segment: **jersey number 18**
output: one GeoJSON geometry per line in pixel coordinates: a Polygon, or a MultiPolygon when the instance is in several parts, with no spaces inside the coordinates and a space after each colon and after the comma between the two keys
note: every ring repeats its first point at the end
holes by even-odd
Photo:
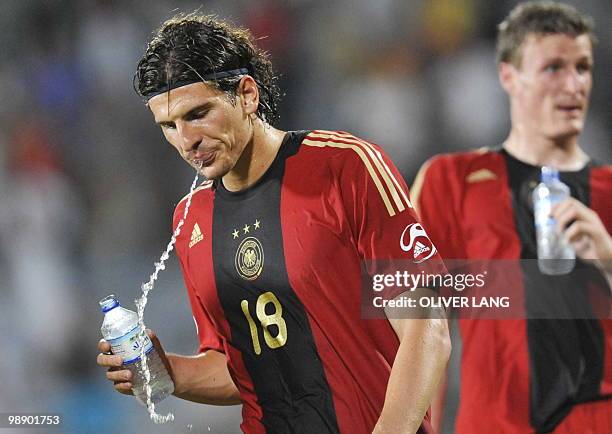
{"type": "MultiPolygon", "coordinates": [[[[286,323],[282,316],[282,307],[277,297],[271,292],[262,293],[257,299],[256,306],[256,315],[262,327],[263,331],[264,339],[269,348],[273,349],[281,347],[287,342],[287,330],[286,323]],[[279,328],[277,335],[273,337],[269,330],[270,325],[275,325],[279,328]],[[266,314],[266,306],[271,303],[274,307],[274,314],[266,314]]],[[[257,326],[249,310],[249,303],[246,299],[241,301],[241,308],[248,322],[250,330],[254,351],[256,355],[261,355],[261,348],[257,326]]]]}

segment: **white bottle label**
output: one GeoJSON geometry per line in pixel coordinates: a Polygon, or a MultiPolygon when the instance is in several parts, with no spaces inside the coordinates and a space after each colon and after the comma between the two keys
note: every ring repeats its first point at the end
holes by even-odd
{"type": "MultiPolygon", "coordinates": [[[[138,325],[121,337],[114,339],[108,341],[111,346],[113,354],[121,356],[123,360],[123,365],[128,365],[136,362],[140,360],[141,348],[138,337],[140,326],[138,325]]],[[[145,353],[148,354],[153,349],[153,345],[148,335],[145,335],[145,353]]]]}

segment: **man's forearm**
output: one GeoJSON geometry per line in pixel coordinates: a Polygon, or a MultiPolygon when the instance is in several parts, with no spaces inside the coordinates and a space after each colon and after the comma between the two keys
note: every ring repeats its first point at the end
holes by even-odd
{"type": "Polygon", "coordinates": [[[238,391],[228,371],[225,354],[210,350],[205,353],[194,356],[186,356],[166,353],[175,385],[174,395],[180,398],[195,402],[214,405],[235,405],[241,403],[238,391]]]}
{"type": "Polygon", "coordinates": [[[450,352],[450,342],[447,323],[445,319],[404,319],[391,321],[400,339],[400,345],[391,372],[382,413],[375,429],[374,433],[415,433],[418,429],[432,400],[444,371],[450,352]]]}

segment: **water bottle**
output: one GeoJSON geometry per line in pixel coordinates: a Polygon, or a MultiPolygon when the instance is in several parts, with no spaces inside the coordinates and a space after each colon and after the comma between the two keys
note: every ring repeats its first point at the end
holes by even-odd
{"type": "Polygon", "coordinates": [[[564,238],[557,228],[557,222],[550,214],[554,205],[570,197],[570,188],[560,180],[558,170],[544,165],[541,170],[541,181],[536,187],[533,192],[534,213],[537,245],[538,267],[543,274],[552,275],[568,274],[575,266],[575,253],[572,247],[564,238]]]}
{"type": "MultiPolygon", "coordinates": [[[[132,371],[132,390],[138,401],[145,405],[147,400],[143,377],[140,372],[141,362],[141,350],[138,335],[141,328],[138,322],[138,313],[122,308],[114,295],[109,295],[99,302],[102,311],[105,315],[101,329],[102,335],[111,345],[112,353],[123,357],[123,367],[132,371]]],[[[147,359],[147,364],[150,371],[150,385],[152,389],[151,398],[153,403],[160,402],[174,391],[174,384],[153,344],[148,336],[145,336],[145,344],[147,359]]]]}

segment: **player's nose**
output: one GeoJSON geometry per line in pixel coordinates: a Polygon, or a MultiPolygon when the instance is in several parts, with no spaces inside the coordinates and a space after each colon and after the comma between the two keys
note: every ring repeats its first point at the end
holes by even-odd
{"type": "Polygon", "coordinates": [[[574,68],[567,73],[564,78],[563,85],[564,89],[568,92],[573,93],[582,92],[586,87],[587,82],[588,78],[585,74],[580,73],[579,71],[574,68]]]}
{"type": "Polygon", "coordinates": [[[179,147],[186,153],[196,150],[199,145],[202,139],[198,133],[197,128],[191,126],[189,122],[180,121],[176,123],[177,132],[180,140],[179,147]]]}

